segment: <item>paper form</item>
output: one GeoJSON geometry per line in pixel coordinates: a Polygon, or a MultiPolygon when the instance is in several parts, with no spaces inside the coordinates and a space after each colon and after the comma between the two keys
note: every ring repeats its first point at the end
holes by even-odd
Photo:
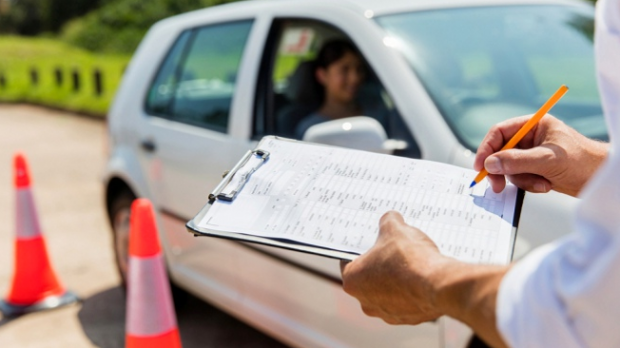
{"type": "Polygon", "coordinates": [[[346,149],[292,142],[270,138],[262,141],[258,148],[271,152],[271,156],[251,177],[233,202],[216,201],[199,223],[200,228],[249,234],[265,237],[289,240],[337,250],[362,254],[374,244],[378,234],[380,216],[390,210],[396,210],[403,215],[407,223],[422,230],[436,243],[442,253],[466,262],[503,264],[509,262],[512,249],[512,234],[517,188],[511,184],[500,194],[493,193],[486,179],[470,190],[469,185],[477,173],[472,170],[435,162],[416,160],[346,149]]]}

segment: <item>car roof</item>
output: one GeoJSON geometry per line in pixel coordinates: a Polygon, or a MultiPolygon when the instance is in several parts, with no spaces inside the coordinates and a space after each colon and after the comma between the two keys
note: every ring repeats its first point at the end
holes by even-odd
{"type": "Polygon", "coordinates": [[[347,7],[357,7],[360,11],[366,15],[377,16],[394,13],[405,12],[420,10],[427,10],[447,8],[482,6],[521,5],[538,5],[553,4],[576,5],[588,5],[588,2],[581,0],[333,0],[329,1],[315,0],[252,0],[253,3],[276,3],[281,6],[284,1],[291,5],[296,4],[302,4],[306,5],[313,4],[324,4],[328,3],[332,5],[350,5],[347,7]]]}
{"type": "Polygon", "coordinates": [[[368,18],[390,14],[417,11],[450,8],[513,5],[550,5],[548,4],[588,6],[592,9],[592,4],[584,0],[246,0],[219,5],[185,13],[164,19],[157,23],[158,26],[175,25],[194,19],[200,18],[208,13],[213,15],[235,13],[239,10],[250,11],[254,13],[274,8],[298,6],[306,9],[316,7],[324,10],[326,6],[343,8],[368,18]]]}
{"type": "Polygon", "coordinates": [[[374,15],[379,15],[399,12],[434,9],[463,7],[482,6],[513,5],[519,5],[534,4],[538,5],[545,4],[583,4],[583,1],[547,0],[392,0],[388,1],[384,0],[346,0],[367,10],[373,11],[374,15]]]}

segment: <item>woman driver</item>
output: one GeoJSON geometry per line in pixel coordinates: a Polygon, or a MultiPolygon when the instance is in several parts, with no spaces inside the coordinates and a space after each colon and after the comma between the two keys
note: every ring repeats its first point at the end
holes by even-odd
{"type": "Polygon", "coordinates": [[[307,129],[314,125],[327,121],[343,118],[364,115],[364,110],[356,101],[357,92],[365,77],[365,70],[362,57],[353,44],[344,40],[334,40],[325,44],[320,51],[315,61],[315,79],[323,91],[323,99],[320,108],[300,121],[296,128],[297,139],[302,139],[307,129]]]}

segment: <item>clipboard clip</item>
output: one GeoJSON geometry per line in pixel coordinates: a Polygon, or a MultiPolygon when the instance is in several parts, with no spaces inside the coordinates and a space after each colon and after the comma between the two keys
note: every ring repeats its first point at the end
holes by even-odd
{"type": "Polygon", "coordinates": [[[223,179],[208,197],[209,203],[213,203],[216,199],[226,201],[232,202],[247,182],[252,174],[265,162],[269,159],[270,153],[264,150],[257,149],[252,151],[248,151],[242,158],[230,171],[226,172],[223,179]]]}

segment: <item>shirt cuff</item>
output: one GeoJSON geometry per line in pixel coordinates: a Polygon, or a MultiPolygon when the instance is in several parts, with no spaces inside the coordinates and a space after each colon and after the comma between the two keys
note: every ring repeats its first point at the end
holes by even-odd
{"type": "MultiPolygon", "coordinates": [[[[536,272],[543,260],[548,255],[556,248],[556,244],[547,244],[536,249],[528,255],[513,265],[503,278],[500,285],[496,301],[496,325],[505,342],[511,347],[516,347],[523,346],[524,340],[523,334],[525,329],[523,320],[524,312],[528,312],[528,306],[535,305],[529,299],[528,287],[525,286],[535,272],[536,272]]],[[[533,322],[536,318],[531,318],[533,322]]]]}

